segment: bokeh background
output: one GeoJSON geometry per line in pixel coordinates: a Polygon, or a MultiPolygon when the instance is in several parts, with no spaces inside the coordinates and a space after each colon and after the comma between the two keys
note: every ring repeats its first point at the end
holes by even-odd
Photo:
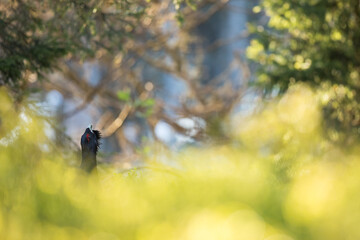
{"type": "Polygon", "coordinates": [[[0,0],[0,239],[256,239],[279,240],[302,239],[359,239],[360,201],[359,189],[360,75],[360,2],[356,0],[160,0],[89,0],[0,0]],[[79,169],[81,159],[80,138],[89,124],[102,132],[102,144],[98,156],[98,175],[88,175],[79,169]]]}

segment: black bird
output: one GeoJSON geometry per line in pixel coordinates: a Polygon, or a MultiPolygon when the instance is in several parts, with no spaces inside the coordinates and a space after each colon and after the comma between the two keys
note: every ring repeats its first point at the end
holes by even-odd
{"type": "Polygon", "coordinates": [[[79,167],[89,173],[96,169],[97,163],[96,157],[98,150],[100,146],[100,142],[101,136],[100,131],[92,129],[92,125],[90,124],[86,129],[84,133],[81,138],[82,158],[81,166],[79,167]]]}

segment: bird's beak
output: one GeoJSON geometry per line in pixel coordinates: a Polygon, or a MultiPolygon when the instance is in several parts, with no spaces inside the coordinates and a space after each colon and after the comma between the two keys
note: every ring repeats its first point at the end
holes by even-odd
{"type": "Polygon", "coordinates": [[[88,127],[91,132],[92,133],[93,133],[92,124],[88,124],[90,125],[88,127]]]}

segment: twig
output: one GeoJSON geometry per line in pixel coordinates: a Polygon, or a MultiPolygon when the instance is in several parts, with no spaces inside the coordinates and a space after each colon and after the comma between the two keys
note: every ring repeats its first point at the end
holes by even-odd
{"type": "Polygon", "coordinates": [[[245,39],[249,36],[249,32],[245,30],[239,34],[231,38],[227,39],[220,39],[216,41],[206,48],[210,52],[216,50],[216,49],[225,45],[228,45],[235,42],[240,40],[245,39]]]}

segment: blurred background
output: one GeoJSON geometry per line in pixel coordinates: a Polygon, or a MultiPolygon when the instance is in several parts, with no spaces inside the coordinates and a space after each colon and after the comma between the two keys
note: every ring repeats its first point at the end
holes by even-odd
{"type": "MultiPolygon", "coordinates": [[[[3,40],[8,46],[2,46],[3,62],[13,60],[18,72],[8,66],[9,72],[2,68],[2,84],[9,86],[16,96],[20,98],[25,95],[33,101],[49,123],[45,130],[48,137],[60,145],[69,145],[75,150],[79,147],[81,135],[90,123],[101,132],[104,138],[101,151],[102,156],[100,161],[129,166],[140,160],[139,153],[147,145],[158,144],[173,150],[178,150],[189,145],[197,145],[208,141],[212,138],[224,143],[228,134],[222,123],[240,111],[245,113],[253,109],[257,94],[249,88],[252,74],[245,55],[251,34],[247,28],[249,22],[258,22],[262,17],[252,11],[257,1],[234,0],[230,1],[200,1],[196,2],[166,1],[136,1],[132,3],[107,1],[2,1],[1,7],[3,15],[3,40]],[[17,42],[17,35],[21,32],[24,38],[22,42],[17,42]]],[[[261,24],[266,22],[265,16],[261,24]]]]}
{"type": "Polygon", "coordinates": [[[359,172],[360,94],[360,2],[355,0],[44,0],[0,0],[0,239],[258,239],[277,240],[300,239],[359,239],[359,172]],[[98,156],[99,182],[77,170],[81,160],[80,138],[89,124],[102,133],[102,143],[98,156]]]}
{"type": "Polygon", "coordinates": [[[141,159],[140,152],[150,144],[174,150],[205,144],[225,143],[232,138],[228,125],[237,116],[244,117],[264,107],[268,101],[284,94],[291,85],[304,82],[318,92],[324,119],[325,134],[332,141],[345,144],[356,143],[359,130],[360,113],[358,104],[359,72],[360,61],[359,56],[358,2],[354,0],[328,2],[319,0],[294,2],[285,0],[247,1],[240,0],[202,1],[102,1],[12,1],[2,0],[0,5],[1,17],[1,41],[0,84],[6,88],[17,104],[28,102],[37,107],[36,114],[43,117],[47,124],[43,129],[50,140],[60,147],[69,147],[74,151],[79,150],[79,138],[89,123],[102,132],[103,140],[100,162],[131,166],[141,159]]]}

